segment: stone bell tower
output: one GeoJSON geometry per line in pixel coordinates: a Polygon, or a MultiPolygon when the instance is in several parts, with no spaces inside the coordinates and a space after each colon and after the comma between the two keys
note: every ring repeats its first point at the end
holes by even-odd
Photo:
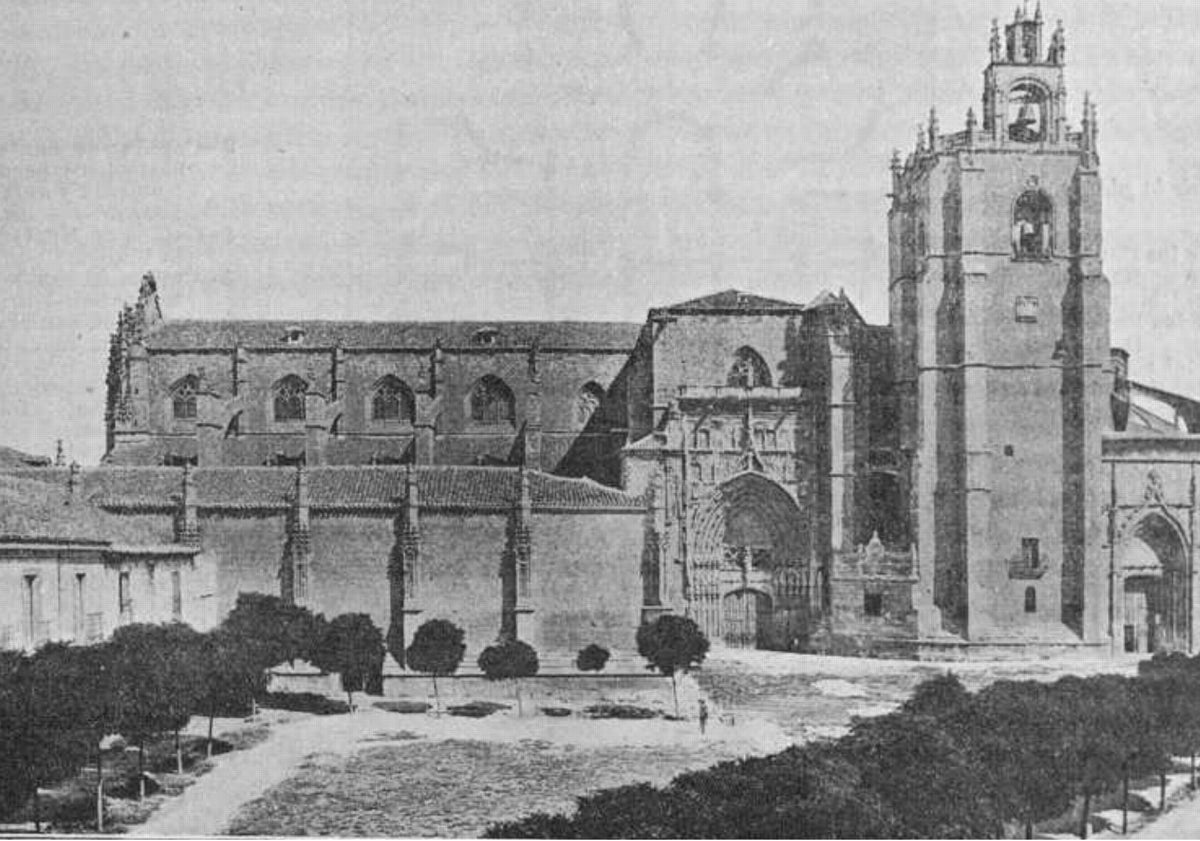
{"type": "Polygon", "coordinates": [[[939,645],[1030,643],[1044,645],[1096,644],[1107,627],[1100,438],[1108,423],[1105,371],[1109,355],[1109,287],[1101,267],[1101,208],[1094,108],[1085,97],[1081,128],[1074,131],[1066,121],[1065,36],[1060,21],[1046,44],[1040,4],[1032,16],[1023,6],[1003,31],[993,22],[980,123],[971,108],[961,132],[942,134],[933,111],[909,156],[894,155],[890,232],[890,299],[912,534],[917,535],[919,634],[939,645]]]}

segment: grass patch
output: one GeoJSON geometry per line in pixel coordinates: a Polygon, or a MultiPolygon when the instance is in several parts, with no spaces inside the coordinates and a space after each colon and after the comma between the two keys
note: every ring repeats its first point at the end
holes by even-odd
{"type": "Polygon", "coordinates": [[[525,740],[517,744],[461,740],[434,741],[418,740],[395,746],[371,746],[350,757],[325,757],[309,763],[295,776],[243,807],[230,824],[231,835],[437,836],[477,837],[491,824],[539,811],[573,811],[575,797],[593,790],[642,781],[663,784],[683,771],[704,768],[742,753],[737,746],[716,742],[690,745],[620,746],[593,748],[554,745],[542,740],[525,740]]]}
{"type": "Polygon", "coordinates": [[[402,714],[417,714],[426,713],[432,709],[432,705],[425,702],[406,700],[397,700],[395,701],[381,701],[375,702],[374,706],[378,709],[390,712],[402,714]]]}
{"type": "Polygon", "coordinates": [[[584,713],[587,717],[595,719],[649,719],[659,717],[662,713],[653,709],[630,704],[608,703],[590,705],[584,709],[584,713]]]}
{"type": "Polygon", "coordinates": [[[480,718],[487,717],[501,710],[509,709],[511,705],[486,701],[472,701],[466,704],[450,706],[446,711],[453,716],[480,718]]]}
{"type": "Polygon", "coordinates": [[[389,742],[415,740],[425,738],[421,735],[407,731],[377,731],[376,733],[360,738],[358,742],[389,742]]]}
{"type": "Polygon", "coordinates": [[[329,698],[326,696],[314,693],[280,693],[266,693],[260,701],[260,705],[266,708],[309,713],[317,715],[332,715],[350,713],[350,707],[346,702],[329,698]]]}

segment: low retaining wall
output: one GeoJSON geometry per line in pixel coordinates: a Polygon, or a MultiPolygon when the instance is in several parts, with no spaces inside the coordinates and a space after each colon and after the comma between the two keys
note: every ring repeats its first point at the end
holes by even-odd
{"type": "MultiPolygon", "coordinates": [[[[673,707],[671,678],[648,673],[614,673],[616,674],[541,675],[520,679],[520,691],[523,706],[584,706],[601,702],[624,703],[669,710],[673,707]]],[[[515,704],[514,686],[508,681],[488,681],[480,675],[467,673],[438,679],[438,691],[443,704],[455,704],[478,700],[515,704]]],[[[275,670],[272,674],[270,691],[315,693],[343,699],[339,675],[275,670]]],[[[434,702],[433,679],[421,674],[385,674],[383,678],[384,697],[434,702]]]]}

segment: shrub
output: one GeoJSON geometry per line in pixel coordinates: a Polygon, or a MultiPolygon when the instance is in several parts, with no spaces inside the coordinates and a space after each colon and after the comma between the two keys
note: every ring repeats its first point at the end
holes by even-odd
{"type": "Polygon", "coordinates": [[[575,663],[576,667],[581,671],[593,671],[598,672],[604,669],[610,657],[610,652],[605,648],[596,644],[591,644],[579,651],[575,663]]]}
{"type": "Polygon", "coordinates": [[[568,717],[572,714],[572,710],[570,708],[560,707],[539,707],[540,711],[545,715],[549,717],[568,717]]]}

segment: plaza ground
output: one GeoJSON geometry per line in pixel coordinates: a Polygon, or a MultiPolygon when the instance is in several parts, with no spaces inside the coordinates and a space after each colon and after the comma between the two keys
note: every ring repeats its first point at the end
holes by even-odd
{"type": "MultiPolygon", "coordinates": [[[[715,651],[698,674],[680,681],[680,704],[686,720],[586,720],[576,716],[556,718],[508,709],[482,719],[386,712],[360,695],[360,709],[349,715],[319,717],[271,712],[271,737],[253,748],[217,758],[214,768],[177,797],[166,799],[145,823],[129,828],[134,835],[159,836],[238,834],[437,835],[463,837],[481,832],[489,824],[539,811],[570,811],[577,795],[632,782],[664,783],[683,771],[702,768],[727,759],[775,752],[795,742],[843,733],[855,716],[880,715],[903,701],[920,681],[952,670],[972,690],[1001,679],[1053,680],[1065,674],[1136,673],[1136,660],[1047,660],[988,663],[924,663],[740,651],[715,651]],[[701,692],[715,713],[704,736],[694,718],[701,692]]],[[[217,729],[247,726],[241,721],[226,721],[217,729]]],[[[669,694],[657,705],[669,710],[669,694]]]]}

